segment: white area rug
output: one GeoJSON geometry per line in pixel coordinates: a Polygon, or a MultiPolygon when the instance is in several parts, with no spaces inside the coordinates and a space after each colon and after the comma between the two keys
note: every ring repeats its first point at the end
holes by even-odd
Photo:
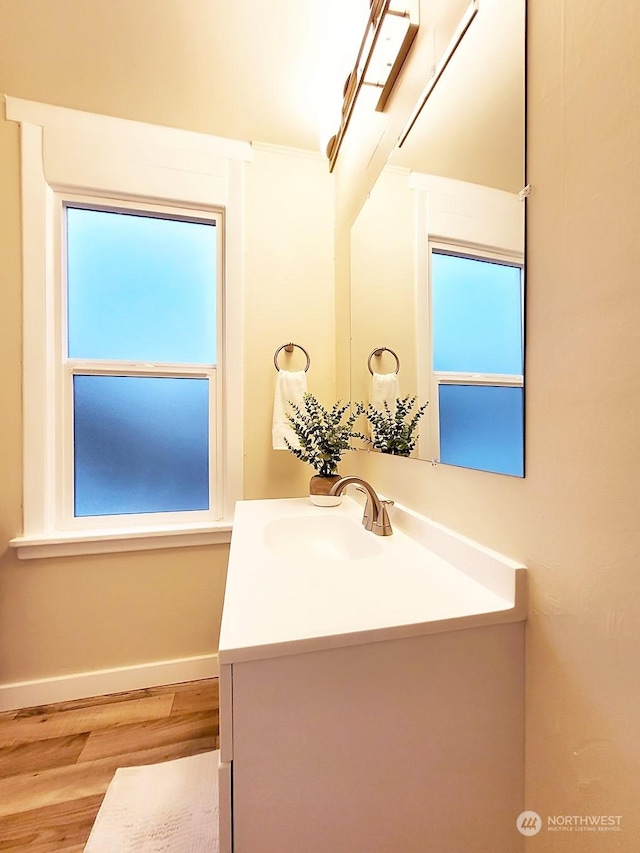
{"type": "Polygon", "coordinates": [[[151,765],[118,769],[107,791],[85,848],[85,853],[218,853],[218,793],[217,786],[219,755],[217,750],[189,757],[151,765]]]}

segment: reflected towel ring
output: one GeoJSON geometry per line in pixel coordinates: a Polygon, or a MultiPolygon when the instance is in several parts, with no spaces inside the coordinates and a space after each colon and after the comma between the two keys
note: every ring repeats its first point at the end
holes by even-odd
{"type": "Polygon", "coordinates": [[[310,365],[310,357],[306,349],[300,345],[292,342],[290,342],[279,347],[274,354],[274,364],[277,371],[280,371],[277,359],[280,352],[284,349],[288,353],[293,352],[294,346],[298,348],[306,355],[306,365],[303,371],[307,372],[310,365]]]}
{"type": "Polygon", "coordinates": [[[370,354],[368,358],[368,368],[372,376],[374,372],[371,366],[371,360],[373,356],[380,357],[384,351],[389,352],[395,358],[396,362],[396,368],[395,373],[398,374],[400,367],[400,362],[398,357],[396,353],[391,349],[387,347],[381,347],[373,350],[370,354]]]}

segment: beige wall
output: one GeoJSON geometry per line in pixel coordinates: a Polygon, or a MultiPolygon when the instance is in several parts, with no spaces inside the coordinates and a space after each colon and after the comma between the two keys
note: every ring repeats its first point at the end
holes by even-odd
{"type": "MultiPolygon", "coordinates": [[[[334,261],[333,185],[324,157],[255,145],[253,161],[248,170],[247,187],[247,243],[245,309],[245,495],[246,499],[305,495],[313,470],[286,451],[274,451],[271,446],[271,419],[276,376],[273,353],[283,344],[292,341],[307,349],[310,359],[307,381],[308,390],[329,406],[335,398],[334,261]]],[[[278,364],[285,369],[300,370],[305,366],[305,356],[298,348],[289,356],[283,349],[278,356],[278,364]]]]}
{"type": "MultiPolygon", "coordinates": [[[[0,397],[3,401],[0,464],[0,685],[91,671],[214,654],[217,648],[228,551],[227,545],[21,562],[7,542],[21,532],[21,300],[19,127],[0,118],[0,321],[0,397]]],[[[241,127],[234,118],[235,82],[227,88],[212,85],[209,52],[223,37],[214,27],[209,5],[201,0],[165,0],[161,15],[149,0],[103,2],[65,0],[65,14],[49,2],[10,3],[0,0],[0,93],[129,118],[226,135],[241,127]]],[[[293,339],[310,351],[309,389],[328,401],[334,396],[333,247],[333,186],[323,157],[256,146],[253,161],[246,169],[245,266],[245,490],[248,498],[304,494],[312,471],[287,453],[270,450],[271,418],[275,375],[272,356],[279,345],[293,339]]],[[[283,366],[298,366],[281,353],[283,366]]]]}
{"type": "MultiPolygon", "coordinates": [[[[640,293],[637,270],[637,224],[640,220],[640,170],[638,163],[640,116],[635,106],[640,85],[640,7],[631,0],[611,7],[596,0],[529,3],[528,66],[528,181],[534,189],[527,205],[526,476],[523,480],[371,454],[359,456],[358,466],[381,491],[480,541],[525,562],[529,566],[530,614],[527,628],[526,807],[544,815],[622,814],[622,832],[543,832],[526,842],[528,850],[570,852],[635,851],[640,843],[640,680],[637,673],[640,650],[640,452],[637,440],[640,422],[640,293]]],[[[342,229],[337,246],[339,282],[347,271],[348,249],[342,229]]],[[[345,329],[338,317],[338,344],[345,348],[345,329]]]]}

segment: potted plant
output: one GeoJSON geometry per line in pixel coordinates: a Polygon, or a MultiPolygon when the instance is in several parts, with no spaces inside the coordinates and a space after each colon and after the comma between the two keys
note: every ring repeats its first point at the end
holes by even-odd
{"type": "Polygon", "coordinates": [[[413,396],[407,395],[402,398],[397,398],[394,412],[385,400],[382,412],[370,403],[364,412],[371,426],[371,437],[363,437],[375,449],[385,453],[402,456],[409,456],[415,447],[419,436],[416,432],[419,421],[427,407],[428,403],[423,404],[411,414],[417,398],[413,396]]]}
{"type": "Polygon", "coordinates": [[[286,414],[299,443],[299,447],[294,447],[285,436],[286,447],[299,459],[311,465],[317,473],[310,480],[310,496],[312,501],[318,505],[338,505],[342,498],[329,495],[330,488],[339,480],[338,465],[345,451],[354,449],[350,443],[352,438],[365,438],[362,434],[354,430],[354,423],[363,411],[361,404],[356,404],[336,402],[331,409],[325,408],[314,395],[306,392],[301,406],[292,402],[291,406],[293,414],[286,414]],[[350,410],[350,414],[345,418],[346,413],[350,410]]]}

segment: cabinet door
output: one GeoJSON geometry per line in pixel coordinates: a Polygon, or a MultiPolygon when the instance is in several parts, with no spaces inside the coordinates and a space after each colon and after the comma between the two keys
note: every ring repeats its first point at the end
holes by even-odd
{"type": "Polygon", "coordinates": [[[283,657],[233,665],[233,783],[234,853],[398,853],[425,853],[425,849],[446,853],[517,853],[523,842],[514,821],[522,809],[523,703],[523,625],[516,623],[283,657]]]}

